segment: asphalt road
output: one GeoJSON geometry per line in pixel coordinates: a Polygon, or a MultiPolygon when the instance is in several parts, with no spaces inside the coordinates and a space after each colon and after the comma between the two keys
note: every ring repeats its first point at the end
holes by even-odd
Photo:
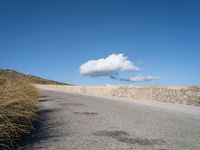
{"type": "Polygon", "coordinates": [[[107,150],[176,150],[200,150],[200,110],[196,107],[186,107],[179,105],[156,103],[158,102],[147,102],[124,99],[105,97],[91,96],[85,95],[51,91],[42,91],[40,101],[40,113],[39,118],[40,122],[37,126],[36,131],[25,140],[19,149],[28,150],[107,150]]]}

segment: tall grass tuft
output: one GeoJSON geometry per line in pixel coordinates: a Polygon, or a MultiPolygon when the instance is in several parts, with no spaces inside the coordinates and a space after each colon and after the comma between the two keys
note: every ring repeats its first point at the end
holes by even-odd
{"type": "Polygon", "coordinates": [[[37,91],[36,88],[29,83],[15,78],[3,79],[0,78],[0,149],[3,150],[13,149],[15,144],[14,145],[14,141],[20,139],[21,136],[26,133],[30,132],[32,128],[32,123],[36,116],[36,104],[38,97],[37,91]]]}

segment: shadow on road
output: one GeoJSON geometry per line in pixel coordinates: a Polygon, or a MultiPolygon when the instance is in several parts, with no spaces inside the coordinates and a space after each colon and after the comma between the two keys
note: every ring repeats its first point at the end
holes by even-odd
{"type": "MultiPolygon", "coordinates": [[[[37,119],[33,122],[33,129],[31,132],[31,133],[26,134],[22,139],[22,140],[16,142],[16,146],[15,149],[20,150],[31,149],[31,147],[35,144],[33,143],[39,142],[39,143],[43,141],[48,141],[48,139],[55,138],[59,135],[54,135],[50,134],[50,131],[54,129],[57,125],[60,125],[56,122],[50,123],[51,117],[50,119],[51,114],[62,110],[59,108],[44,108],[38,110],[38,115],[37,119]]],[[[49,101],[54,99],[49,98],[46,96],[41,96],[39,100],[39,102],[44,102],[49,101]]]]}

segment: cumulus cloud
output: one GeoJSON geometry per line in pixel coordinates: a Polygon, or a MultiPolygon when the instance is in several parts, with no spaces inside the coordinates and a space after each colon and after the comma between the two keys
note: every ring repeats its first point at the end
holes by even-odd
{"type": "Polygon", "coordinates": [[[119,54],[112,54],[106,58],[104,58],[96,60],[90,60],[80,66],[80,71],[81,75],[89,76],[93,77],[102,76],[111,76],[117,74],[121,71],[136,71],[140,70],[139,67],[135,66],[135,65],[132,61],[128,60],[128,57],[121,53],[119,54]]]}
{"type": "Polygon", "coordinates": [[[133,62],[129,60],[127,56],[123,56],[125,55],[121,53],[119,54],[112,54],[105,58],[94,60],[90,60],[80,65],[80,73],[81,75],[93,77],[106,76],[110,77],[112,79],[129,82],[145,82],[155,80],[159,79],[157,78],[159,77],[151,76],[136,76],[129,78],[124,78],[118,77],[118,73],[124,71],[137,71],[141,70],[140,68],[136,66],[133,62]]]}
{"type": "Polygon", "coordinates": [[[129,78],[119,78],[115,76],[110,76],[111,79],[116,79],[121,81],[134,82],[143,82],[155,80],[158,80],[158,77],[150,76],[137,76],[129,78]]]}

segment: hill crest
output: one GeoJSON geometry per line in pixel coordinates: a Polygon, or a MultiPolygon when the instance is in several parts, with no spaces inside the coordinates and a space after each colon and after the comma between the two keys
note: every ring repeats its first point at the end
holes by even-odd
{"type": "Polygon", "coordinates": [[[73,85],[71,84],[70,84],[62,82],[52,80],[41,78],[43,77],[39,77],[34,75],[21,73],[14,70],[8,69],[0,69],[0,78],[18,78],[32,83],[37,84],[47,84],[62,85],[73,85]]]}

